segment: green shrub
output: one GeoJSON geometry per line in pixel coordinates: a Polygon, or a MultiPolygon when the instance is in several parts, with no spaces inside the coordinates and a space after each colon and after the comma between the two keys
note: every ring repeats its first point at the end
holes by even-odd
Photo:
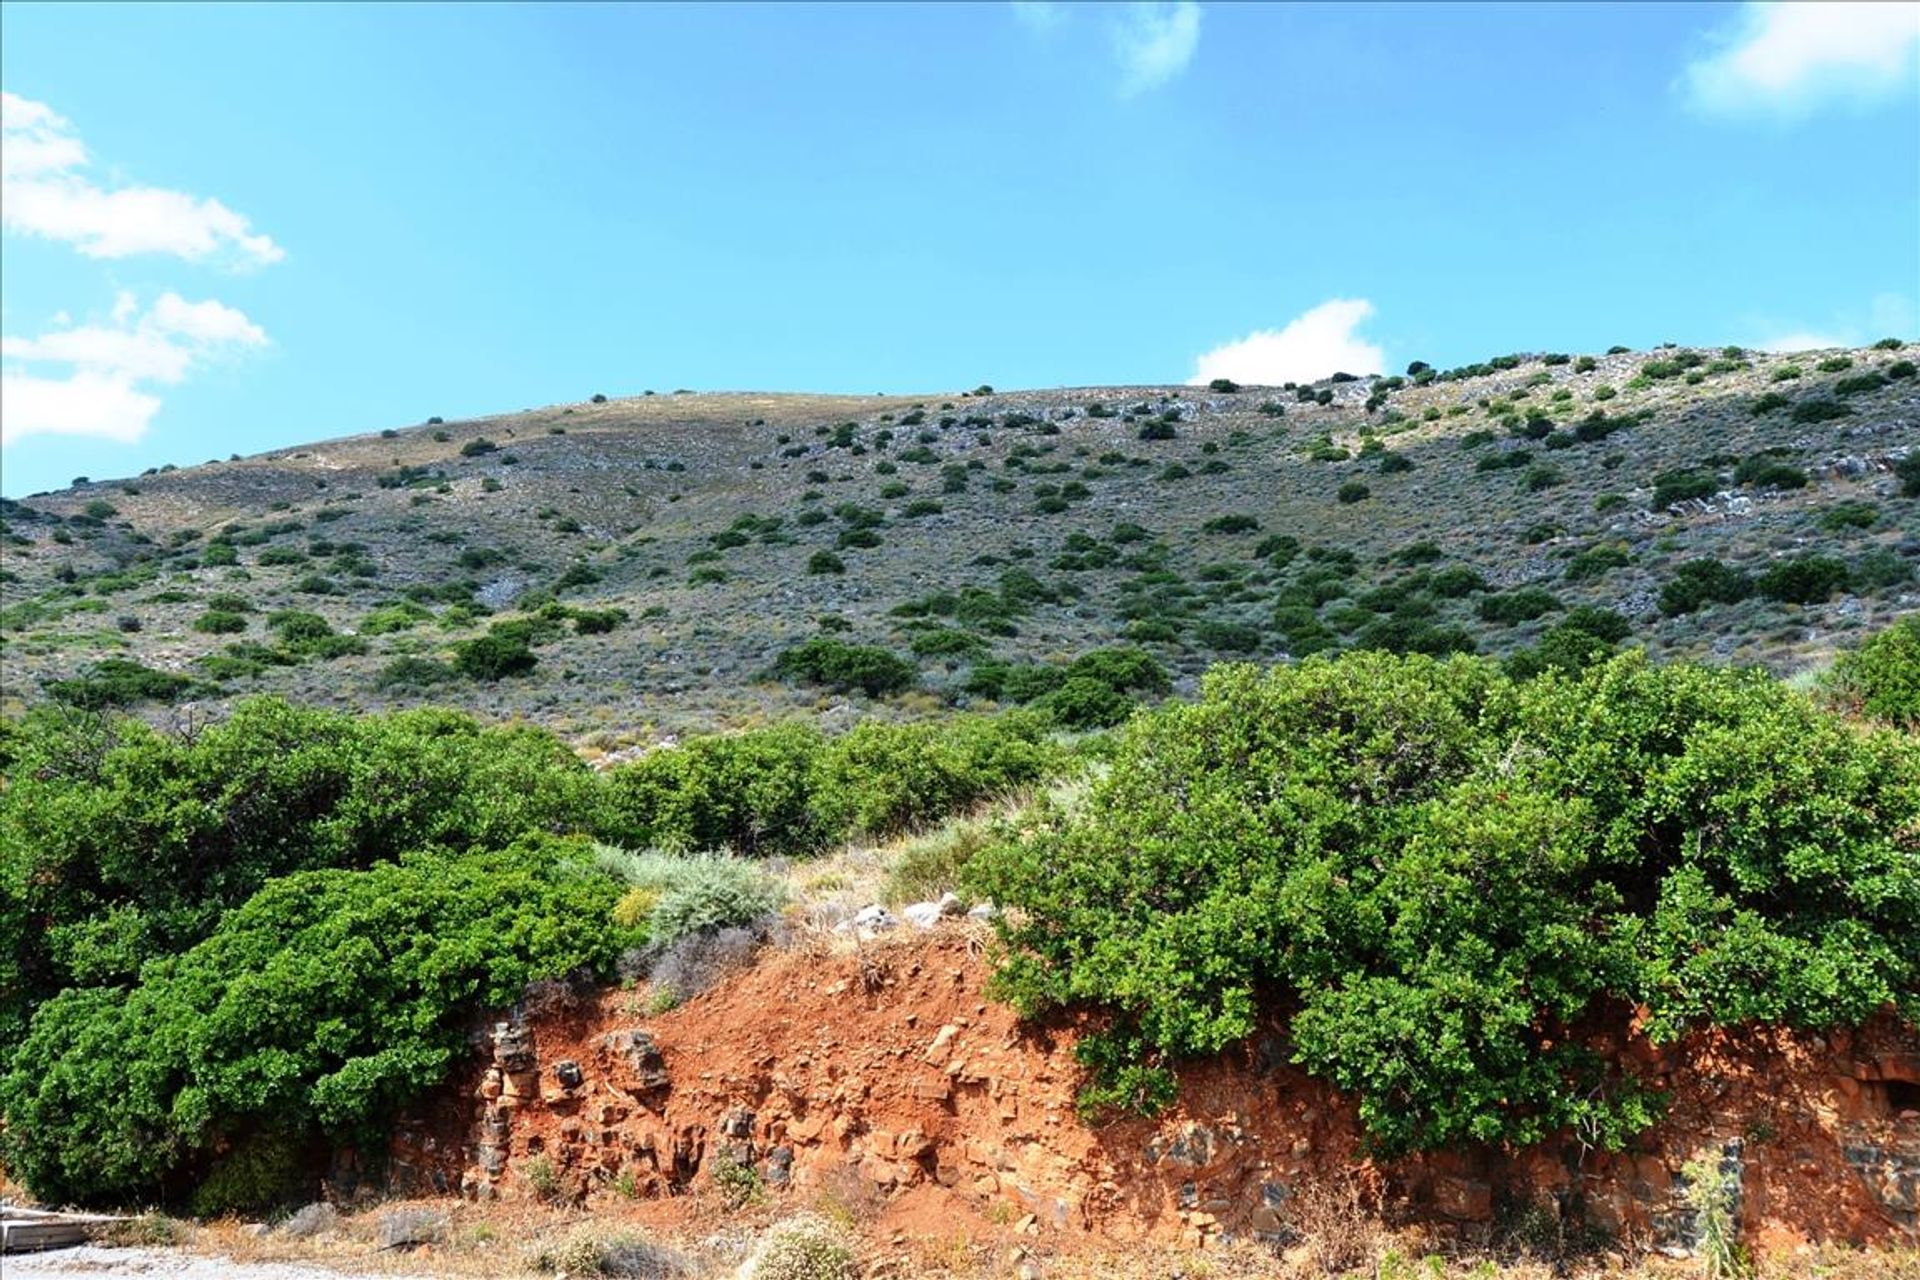
{"type": "Polygon", "coordinates": [[[1348,505],[1357,503],[1370,497],[1370,487],[1363,482],[1355,480],[1351,480],[1341,484],[1336,492],[1336,498],[1341,504],[1348,505]]]}
{"type": "Polygon", "coordinates": [[[1654,489],[1650,506],[1657,511],[1684,500],[1710,498],[1720,486],[1714,473],[1698,469],[1686,468],[1662,472],[1654,478],[1654,489]]]}
{"type": "Polygon", "coordinates": [[[610,633],[629,620],[628,611],[618,608],[596,609],[572,608],[568,612],[576,634],[583,635],[610,633]]]}
{"type": "Polygon", "coordinates": [[[1808,478],[1804,471],[1780,461],[1776,458],[1762,454],[1743,460],[1735,470],[1734,479],[1739,484],[1783,490],[1796,490],[1807,486],[1808,478]]]}
{"type": "Polygon", "coordinates": [[[1878,521],[1879,509],[1875,503],[1859,500],[1847,500],[1835,504],[1823,510],[1818,519],[1819,527],[1826,531],[1838,533],[1853,529],[1871,528],[1878,521]]]}
{"type": "Polygon", "coordinates": [[[1816,398],[1798,401],[1789,413],[1794,422],[1802,424],[1815,424],[1851,416],[1854,411],[1846,404],[1837,400],[1816,398]]]}
{"type": "Polygon", "coordinates": [[[1677,566],[1674,576],[1662,586],[1660,594],[1661,611],[1668,616],[1678,616],[1693,612],[1709,603],[1735,603],[1753,594],[1754,585],[1751,577],[1712,558],[1703,558],[1684,562],[1677,566]]]}
{"type": "Polygon", "coordinates": [[[694,738],[678,747],[656,750],[608,775],[610,829],[623,844],[695,850],[730,850],[744,856],[809,854],[825,847],[834,833],[819,820],[813,805],[813,775],[825,743],[818,733],[806,725],[790,724],[742,733],[694,738]]]}
{"type": "Polygon", "coordinates": [[[1832,385],[1831,391],[1837,396],[1848,397],[1881,389],[1889,385],[1889,379],[1883,374],[1873,371],[1866,371],[1861,373],[1838,379],[1832,385]]]}
{"type": "Polygon", "coordinates": [[[453,667],[461,674],[471,679],[489,682],[530,673],[539,661],[526,641],[518,636],[491,630],[486,634],[454,645],[453,667]]]}
{"type": "Polygon", "coordinates": [[[530,980],[610,967],[625,939],[607,921],[618,887],[605,876],[585,874],[566,850],[528,844],[504,852],[414,859],[360,870],[310,871],[276,879],[220,921],[208,938],[167,963],[146,968],[131,989],[77,988],[41,1004],[0,1079],[7,1165],[43,1198],[65,1202],[152,1202],[185,1185],[202,1185],[214,1209],[274,1186],[275,1143],[287,1142],[303,1153],[335,1140],[378,1148],[396,1111],[441,1082],[468,1056],[468,1024],[480,1010],[513,1002],[530,980]],[[235,1170],[234,1161],[264,1141],[262,1154],[235,1170]],[[237,1143],[223,1165],[215,1157],[237,1143]]]}
{"type": "Polygon", "coordinates": [[[1819,556],[1802,556],[1777,561],[1760,575],[1755,584],[1758,594],[1769,599],[1795,603],[1821,603],[1848,588],[1850,576],[1847,565],[1836,558],[1819,556]]]}
{"type": "Polygon", "coordinates": [[[822,576],[844,574],[846,570],[845,562],[831,551],[821,550],[813,553],[807,561],[806,570],[810,575],[822,576]]]}
{"type": "Polygon", "coordinates": [[[437,660],[413,656],[395,658],[385,665],[376,676],[374,682],[376,687],[385,690],[420,690],[451,682],[457,678],[458,673],[450,665],[437,660]]]}
{"type": "Polygon", "coordinates": [[[248,625],[246,617],[239,613],[217,610],[209,610],[195,619],[192,625],[195,631],[213,634],[230,634],[245,631],[248,625]]]}
{"type": "Polygon", "coordinates": [[[775,671],[779,675],[844,691],[856,688],[872,698],[904,691],[917,683],[918,673],[912,664],[884,648],[851,644],[828,637],[816,637],[784,651],[776,660],[775,671]]]}
{"type": "Polygon", "coordinates": [[[410,630],[422,622],[430,620],[433,616],[430,610],[412,601],[403,601],[381,606],[371,611],[362,618],[357,630],[363,635],[375,636],[395,633],[410,630]]]}
{"type": "Polygon", "coordinates": [[[829,829],[879,838],[921,829],[975,803],[1039,782],[1055,773],[1063,763],[1061,752],[1047,738],[1045,721],[1029,713],[1010,712],[995,716],[956,716],[938,723],[886,724],[866,720],[831,742],[821,756],[814,774],[813,810],[829,829]]]}
{"type": "Polygon", "coordinates": [[[1613,569],[1632,564],[1632,559],[1625,547],[1619,544],[1600,544],[1578,553],[1568,561],[1564,576],[1569,581],[1586,581],[1603,577],[1613,569]]]}
{"type": "Polygon", "coordinates": [[[1505,673],[1516,679],[1530,679],[1547,671],[1576,674],[1612,656],[1617,642],[1629,635],[1630,625],[1626,619],[1614,611],[1588,606],[1580,606],[1568,612],[1561,622],[1546,631],[1535,646],[1515,652],[1504,663],[1505,673]]]}
{"type": "Polygon", "coordinates": [[[1529,587],[1509,592],[1484,595],[1479,602],[1478,611],[1482,620],[1511,625],[1535,620],[1562,607],[1560,600],[1550,592],[1541,588],[1529,587]]]}
{"type": "Polygon", "coordinates": [[[200,686],[191,678],[150,668],[132,660],[109,658],[99,661],[75,677],[45,682],[46,693],[54,701],[90,710],[131,706],[146,702],[172,703],[190,695],[200,686]]]}
{"type": "Polygon", "coordinates": [[[1894,470],[1901,483],[1901,494],[1905,497],[1920,497],[1920,449],[1915,449],[1895,464],[1894,470]]]}
{"type": "Polygon", "coordinates": [[[1871,636],[1857,648],[1842,654],[1824,684],[1827,695],[1849,711],[1914,732],[1920,730],[1920,615],[1910,615],[1871,636]]]}
{"type": "Polygon", "coordinates": [[[1076,1049],[1089,1074],[1083,1104],[1156,1108],[1172,1098],[1174,1060],[1215,1053],[1252,1035],[1272,1010],[1287,1011],[1292,1059],[1353,1097],[1374,1146],[1386,1153],[1471,1143],[1529,1144],[1571,1127],[1600,1147],[1618,1149],[1657,1115],[1657,1100],[1629,1066],[1591,1052],[1575,1031],[1641,1006],[1645,1032],[1662,1044],[1701,1024],[1780,1023],[1812,1029],[1860,1023],[1891,1004],[1911,1019],[1920,1009],[1920,895],[1903,837],[1920,818],[1920,744],[1890,733],[1858,734],[1764,675],[1613,659],[1573,680],[1552,674],[1514,686],[1488,661],[1358,654],[1271,669],[1216,667],[1195,704],[1171,704],[1124,729],[1110,771],[1081,806],[977,855],[967,871],[969,889],[1010,909],[998,925],[1008,949],[995,989],[1027,1016],[1065,1007],[1099,1015],[1076,1049]]]}

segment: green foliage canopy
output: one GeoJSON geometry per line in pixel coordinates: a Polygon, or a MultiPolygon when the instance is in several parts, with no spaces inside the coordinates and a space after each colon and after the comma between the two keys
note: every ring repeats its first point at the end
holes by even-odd
{"type": "Polygon", "coordinates": [[[1266,1011],[1289,1011],[1293,1058],[1355,1096],[1371,1137],[1387,1152],[1471,1142],[1530,1142],[1571,1126],[1599,1145],[1618,1146],[1654,1115],[1646,1090],[1586,1047],[1579,1032],[1645,1005],[1647,1033],[1666,1041],[1697,1025],[1755,1020],[1811,1027],[1858,1022],[1888,1006],[1920,1016],[1920,743],[1889,732],[1860,732],[1764,675],[1650,664],[1630,653],[1571,677],[1554,670],[1516,684],[1489,661],[1360,653],[1283,668],[1215,667],[1198,700],[1134,718],[1084,808],[975,858],[971,889],[1008,907],[1000,990],[1028,1014],[1068,1006],[1104,1011],[1106,1028],[1081,1040],[1089,1105],[1159,1106],[1172,1096],[1171,1060],[1215,1052],[1252,1034],[1266,1011]]]}

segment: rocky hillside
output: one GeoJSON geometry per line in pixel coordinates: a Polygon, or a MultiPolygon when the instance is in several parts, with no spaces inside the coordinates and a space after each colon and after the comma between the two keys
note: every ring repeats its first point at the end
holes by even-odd
{"type": "Polygon", "coordinates": [[[883,701],[892,713],[1015,698],[1006,663],[1056,663],[1122,641],[1144,647],[1183,679],[1220,659],[1275,660],[1339,647],[1515,653],[1562,628],[1675,655],[1799,672],[1920,602],[1920,389],[1911,348],[1888,342],[1866,350],[1780,356],[1729,349],[1508,356],[1463,368],[1277,388],[1126,387],[859,397],[676,392],[393,429],[247,458],[83,483],[5,506],[3,666],[8,711],[57,695],[93,701],[217,701],[264,690],[354,708],[432,702],[537,718],[602,746],[860,700],[774,674],[781,653],[818,635],[893,652],[914,668],[883,701]]]}

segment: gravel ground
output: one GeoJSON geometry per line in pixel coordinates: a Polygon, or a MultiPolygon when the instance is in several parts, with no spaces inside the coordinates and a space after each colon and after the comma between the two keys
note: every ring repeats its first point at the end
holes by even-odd
{"type": "MultiPolygon", "coordinates": [[[[294,1263],[243,1263],[163,1249],[109,1248],[88,1245],[33,1253],[13,1253],[0,1262],[0,1274],[7,1280],[70,1280],[89,1277],[138,1277],[144,1280],[352,1280],[352,1273],[294,1263]]],[[[380,1280],[425,1280],[381,1273],[380,1280]]]]}

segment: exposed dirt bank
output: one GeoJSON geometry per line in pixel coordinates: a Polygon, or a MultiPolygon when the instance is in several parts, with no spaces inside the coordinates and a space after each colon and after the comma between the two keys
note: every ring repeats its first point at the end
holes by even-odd
{"type": "Polygon", "coordinates": [[[1704,1154],[1736,1175],[1744,1238],[1774,1252],[1811,1242],[1912,1243],[1920,1185],[1920,1039],[1891,1023],[1829,1037],[1766,1031],[1704,1034],[1662,1051],[1623,1033],[1612,1047],[1673,1096],[1669,1115],[1628,1155],[1585,1152],[1573,1141],[1511,1154],[1490,1151],[1372,1162],[1362,1154],[1354,1111],[1330,1089],[1289,1066],[1277,1032],[1232,1056],[1185,1071],[1179,1104],[1162,1118],[1090,1127],[1076,1117],[1072,1029],[1024,1027],[983,992],[989,969],[980,933],[961,926],[866,945],[852,954],[782,951],[681,1009],[646,1017],[637,994],[611,993],[494,1027],[470,1075],[395,1139],[398,1190],[568,1201],[608,1188],[651,1202],[666,1221],[689,1192],[784,1186],[881,1202],[885,1225],[915,1235],[993,1234],[1194,1244],[1225,1239],[1289,1239],[1298,1214],[1351,1170],[1389,1216],[1445,1226],[1472,1240],[1517,1215],[1580,1216],[1626,1243],[1685,1249],[1694,1230],[1679,1169],[1704,1154]]]}

